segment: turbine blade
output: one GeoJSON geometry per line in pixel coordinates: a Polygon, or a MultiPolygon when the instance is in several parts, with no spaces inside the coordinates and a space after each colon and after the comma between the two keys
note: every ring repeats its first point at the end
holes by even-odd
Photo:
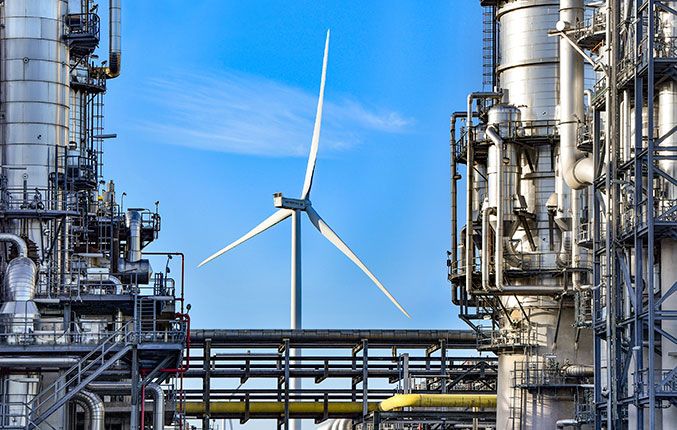
{"type": "Polygon", "coordinates": [[[253,229],[239,239],[212,255],[203,261],[197,266],[200,267],[230,250],[282,221],[290,216],[293,211],[288,209],[280,209],[253,229]]]}
{"type": "Polygon", "coordinates": [[[353,252],[326,223],[312,207],[307,207],[306,212],[310,220],[320,233],[324,236],[350,259],[364,272],[395,305],[402,312],[410,319],[412,318],[391,294],[353,252]]]}
{"type": "Polygon", "coordinates": [[[329,38],[330,33],[328,29],[326,40],[323,63],[321,83],[320,91],[315,122],[310,152],[301,199],[305,199],[309,196],[312,184],[318,149],[322,115],[324,91],[326,78],[327,60],[328,56],[329,38]]]}

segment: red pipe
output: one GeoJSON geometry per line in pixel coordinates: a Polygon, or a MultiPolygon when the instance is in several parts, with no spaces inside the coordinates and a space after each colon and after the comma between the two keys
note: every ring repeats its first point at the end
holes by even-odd
{"type": "Polygon", "coordinates": [[[172,372],[180,374],[180,384],[179,409],[183,414],[179,428],[183,430],[185,415],[185,395],[183,385],[184,373],[189,369],[190,355],[190,318],[188,314],[184,313],[185,295],[184,297],[185,287],[184,289],[185,281],[185,255],[181,252],[144,252],[145,255],[177,255],[181,257],[181,297],[174,299],[181,302],[181,312],[176,314],[175,317],[182,317],[187,323],[187,331],[186,352],[187,350],[185,365],[177,369],[161,369],[160,372],[172,372]]]}
{"type": "MultiPolygon", "coordinates": [[[[141,430],[145,429],[144,421],[145,415],[145,387],[146,389],[145,383],[142,387],[142,396],[141,403],[142,401],[141,410],[141,430]]],[[[142,376],[146,373],[142,371],[142,376]]]]}

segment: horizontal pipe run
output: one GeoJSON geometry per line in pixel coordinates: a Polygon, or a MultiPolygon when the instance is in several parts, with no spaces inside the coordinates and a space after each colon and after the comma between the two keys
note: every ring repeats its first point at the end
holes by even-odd
{"type": "Polygon", "coordinates": [[[379,407],[381,411],[388,411],[405,407],[461,407],[465,408],[470,407],[495,408],[497,404],[497,396],[494,394],[476,394],[472,395],[468,394],[399,394],[381,402],[379,407]]]}
{"type": "Polygon", "coordinates": [[[291,346],[301,345],[316,348],[351,346],[359,344],[365,339],[372,348],[388,348],[404,346],[412,347],[417,346],[425,347],[438,343],[442,340],[446,341],[448,348],[460,348],[464,349],[468,346],[474,347],[476,343],[476,336],[474,330],[325,330],[285,330],[265,329],[261,330],[195,329],[190,331],[191,344],[196,347],[202,345],[206,339],[211,339],[212,347],[235,347],[244,346],[253,348],[258,347],[276,347],[288,340],[291,346]]]}
{"type": "Polygon", "coordinates": [[[72,357],[0,357],[0,368],[68,368],[78,363],[79,359],[72,357]]]}
{"type": "Polygon", "coordinates": [[[519,295],[550,296],[562,294],[566,292],[564,288],[560,287],[541,286],[535,285],[533,286],[503,286],[501,291],[493,289],[490,292],[491,295],[519,295]]]}
{"type": "Polygon", "coordinates": [[[569,365],[564,368],[565,376],[574,377],[594,377],[594,367],[587,365],[569,365]]]}
{"type": "MultiPolygon", "coordinates": [[[[285,402],[252,402],[251,403],[239,402],[211,402],[209,406],[210,414],[242,414],[247,413],[254,414],[283,414],[285,410],[285,402]]],[[[363,406],[362,402],[328,402],[326,405],[328,413],[333,414],[349,415],[356,414],[361,415],[363,406]]],[[[289,402],[289,414],[323,414],[325,410],[325,403],[321,402],[289,402]]],[[[185,412],[187,416],[201,416],[205,414],[205,402],[185,402],[185,412]]],[[[368,407],[368,411],[377,411],[379,407],[379,403],[375,402],[369,402],[368,407]]]]}

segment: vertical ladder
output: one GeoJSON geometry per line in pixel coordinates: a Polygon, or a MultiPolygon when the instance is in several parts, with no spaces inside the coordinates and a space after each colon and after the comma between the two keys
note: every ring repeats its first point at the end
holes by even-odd
{"type": "Polygon", "coordinates": [[[497,84],[495,70],[497,59],[496,48],[497,50],[497,25],[495,20],[496,10],[496,6],[488,6],[483,8],[483,46],[482,50],[483,66],[483,80],[482,85],[484,91],[491,91],[497,84]]]}

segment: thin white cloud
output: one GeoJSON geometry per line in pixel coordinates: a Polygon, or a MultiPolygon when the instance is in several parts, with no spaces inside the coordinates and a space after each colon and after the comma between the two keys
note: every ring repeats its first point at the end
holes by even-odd
{"type": "MultiPolygon", "coordinates": [[[[306,156],[311,139],[318,95],[268,79],[236,72],[227,72],[218,74],[204,74],[172,73],[170,77],[152,80],[146,84],[140,94],[142,99],[155,114],[153,119],[139,120],[134,126],[146,130],[152,130],[155,135],[168,143],[209,150],[245,154],[272,156],[306,156]]],[[[396,133],[404,131],[413,121],[397,112],[373,109],[355,100],[344,98],[338,101],[325,99],[321,137],[322,151],[339,151],[351,148],[363,142],[368,134],[374,132],[396,133]]]]}

